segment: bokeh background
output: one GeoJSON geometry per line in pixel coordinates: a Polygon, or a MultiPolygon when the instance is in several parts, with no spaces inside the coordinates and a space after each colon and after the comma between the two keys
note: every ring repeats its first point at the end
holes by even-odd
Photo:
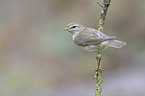
{"type": "MultiPolygon", "coordinates": [[[[96,84],[96,80],[92,80],[95,73],[93,69],[96,63],[95,55],[87,52],[77,46],[73,43],[71,34],[66,32],[61,31],[68,23],[76,21],[86,26],[98,29],[98,23],[100,16],[101,11],[101,7],[97,3],[97,1],[101,3],[103,0],[0,0],[0,96],[94,96],[95,92],[96,84]]],[[[105,28],[103,32],[109,35],[116,36],[118,40],[122,40],[127,42],[127,45],[120,49],[110,48],[103,51],[102,62],[104,70],[103,77],[104,79],[102,96],[145,96],[145,35],[145,0],[112,0],[111,4],[109,8],[105,23],[105,28]]]]}

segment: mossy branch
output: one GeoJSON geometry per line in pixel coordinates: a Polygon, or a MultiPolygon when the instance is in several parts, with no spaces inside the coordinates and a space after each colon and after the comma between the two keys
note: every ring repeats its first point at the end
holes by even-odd
{"type": "MultiPolygon", "coordinates": [[[[101,54],[103,53],[99,52],[96,57],[97,61],[97,65],[98,64],[95,70],[95,74],[96,73],[94,77],[97,81],[96,84],[96,89],[95,96],[101,96],[102,86],[103,79],[102,74],[103,71],[101,63],[101,54]]],[[[97,2],[102,8],[103,8],[100,16],[99,25],[99,29],[98,30],[102,32],[103,32],[105,19],[106,17],[108,8],[110,4],[111,0],[103,0],[103,6],[101,5],[97,2]]]]}
{"type": "Polygon", "coordinates": [[[103,7],[100,17],[99,24],[99,29],[98,30],[102,32],[103,32],[105,19],[106,17],[108,8],[110,5],[111,0],[103,0],[103,6],[100,7],[103,7]]]}

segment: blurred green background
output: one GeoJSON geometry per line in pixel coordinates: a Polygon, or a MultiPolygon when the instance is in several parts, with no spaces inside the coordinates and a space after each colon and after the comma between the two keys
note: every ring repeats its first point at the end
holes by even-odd
{"type": "MultiPolygon", "coordinates": [[[[96,60],[94,55],[85,51],[73,43],[71,34],[66,32],[61,31],[67,24],[71,22],[78,22],[85,26],[91,27],[97,29],[101,11],[101,7],[97,3],[97,1],[101,3],[103,0],[0,0],[0,96],[94,96],[95,92],[95,88],[96,80],[93,80],[94,73],[93,69],[96,64],[96,60]]],[[[117,36],[117,39],[127,42],[127,45],[120,49],[110,48],[103,51],[102,60],[103,67],[105,70],[103,74],[104,79],[102,96],[145,96],[145,50],[145,0],[112,0],[111,4],[109,8],[105,23],[104,33],[111,36],[117,36]]]]}

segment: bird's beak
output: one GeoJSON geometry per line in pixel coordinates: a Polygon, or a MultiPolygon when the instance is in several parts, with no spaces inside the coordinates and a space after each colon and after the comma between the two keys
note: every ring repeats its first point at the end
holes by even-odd
{"type": "Polygon", "coordinates": [[[67,26],[64,30],[63,28],[63,31],[69,31],[69,28],[67,26]]]}

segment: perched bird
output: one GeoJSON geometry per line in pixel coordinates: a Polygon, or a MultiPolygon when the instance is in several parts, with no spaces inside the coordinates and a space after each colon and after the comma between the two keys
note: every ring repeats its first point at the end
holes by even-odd
{"type": "Polygon", "coordinates": [[[122,41],[116,40],[113,39],[117,37],[115,36],[109,36],[103,33],[98,30],[91,28],[85,27],[79,24],[80,23],[73,22],[69,24],[68,24],[64,30],[65,31],[67,31],[73,34],[73,40],[75,43],[77,45],[81,47],[85,50],[95,54],[97,54],[103,50],[105,48],[109,46],[109,47],[120,48],[122,48],[120,47],[127,45],[125,44],[127,43],[122,41]]]}

